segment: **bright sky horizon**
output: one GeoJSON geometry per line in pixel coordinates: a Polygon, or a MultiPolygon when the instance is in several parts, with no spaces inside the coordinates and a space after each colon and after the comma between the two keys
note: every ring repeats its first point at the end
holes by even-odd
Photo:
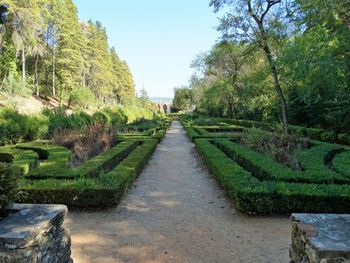
{"type": "Polygon", "coordinates": [[[80,19],[86,21],[90,19],[100,21],[107,30],[110,45],[115,47],[121,59],[126,60],[130,67],[133,74],[137,92],[144,86],[150,97],[173,97],[173,88],[187,84],[193,72],[189,65],[197,54],[209,50],[216,42],[221,34],[215,29],[219,22],[217,16],[209,5],[209,0],[186,0],[166,1],[162,0],[136,1],[125,1],[119,0],[115,1],[105,0],[94,1],[90,0],[73,0],[78,9],[80,19]]]}

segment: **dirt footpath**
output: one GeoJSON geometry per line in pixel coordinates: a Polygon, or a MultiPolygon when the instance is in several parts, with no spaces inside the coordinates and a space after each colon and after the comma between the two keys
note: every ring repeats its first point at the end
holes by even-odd
{"type": "Polygon", "coordinates": [[[159,146],[147,166],[118,207],[102,211],[70,211],[67,224],[72,234],[72,250],[74,261],[78,263],[96,262],[100,263],[119,262],[224,262],[289,262],[288,252],[290,241],[290,223],[288,217],[255,217],[238,214],[231,203],[204,166],[193,145],[187,138],[184,130],[178,122],[174,122],[166,137],[159,146]]]}

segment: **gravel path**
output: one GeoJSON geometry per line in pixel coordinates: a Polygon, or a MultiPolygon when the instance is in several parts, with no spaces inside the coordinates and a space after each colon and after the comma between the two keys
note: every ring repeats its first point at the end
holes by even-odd
{"type": "Polygon", "coordinates": [[[166,137],[159,146],[147,166],[118,207],[101,211],[70,211],[67,224],[72,234],[72,250],[74,261],[79,263],[92,262],[192,262],[289,262],[288,253],[291,227],[287,217],[256,217],[242,215],[236,212],[232,204],[226,197],[207,170],[195,150],[193,145],[187,138],[184,130],[178,122],[174,122],[166,137]]]}

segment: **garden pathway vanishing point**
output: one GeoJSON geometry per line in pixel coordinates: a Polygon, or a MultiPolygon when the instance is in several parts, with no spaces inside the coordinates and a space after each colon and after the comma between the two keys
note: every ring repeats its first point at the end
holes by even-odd
{"type": "Polygon", "coordinates": [[[99,211],[70,211],[67,224],[72,233],[72,252],[74,261],[78,263],[97,262],[101,263],[118,262],[227,262],[289,262],[288,253],[291,227],[288,217],[245,216],[236,212],[232,203],[226,196],[209,173],[195,150],[194,146],[186,136],[185,131],[178,122],[173,122],[163,142],[159,144],[157,149],[144,170],[118,207],[99,211]]]}

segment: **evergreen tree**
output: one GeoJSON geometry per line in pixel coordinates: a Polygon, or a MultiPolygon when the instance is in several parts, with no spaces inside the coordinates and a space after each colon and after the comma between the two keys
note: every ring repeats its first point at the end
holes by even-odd
{"type": "Polygon", "coordinates": [[[113,68],[112,59],[110,55],[109,50],[107,35],[105,30],[102,26],[100,22],[93,23],[92,21],[88,21],[88,28],[86,33],[87,41],[87,58],[89,66],[87,80],[87,85],[90,87],[97,97],[103,101],[108,97],[110,97],[113,93],[113,91],[117,85],[116,77],[113,73],[113,68]]]}
{"type": "Polygon", "coordinates": [[[125,96],[133,96],[135,95],[134,82],[129,68],[126,62],[121,60],[117,54],[117,53],[114,47],[112,47],[110,51],[111,59],[112,59],[113,69],[115,75],[117,79],[117,85],[115,91],[118,98],[125,96]]]}
{"type": "Polygon", "coordinates": [[[77,14],[77,10],[72,1],[70,0],[65,0],[64,8],[61,9],[61,22],[59,25],[59,36],[57,44],[57,53],[56,57],[57,61],[57,72],[61,87],[60,95],[64,91],[69,97],[69,93],[78,88],[82,83],[82,78],[84,63],[83,51],[85,48],[85,38],[82,30],[80,26],[77,14]]]}

